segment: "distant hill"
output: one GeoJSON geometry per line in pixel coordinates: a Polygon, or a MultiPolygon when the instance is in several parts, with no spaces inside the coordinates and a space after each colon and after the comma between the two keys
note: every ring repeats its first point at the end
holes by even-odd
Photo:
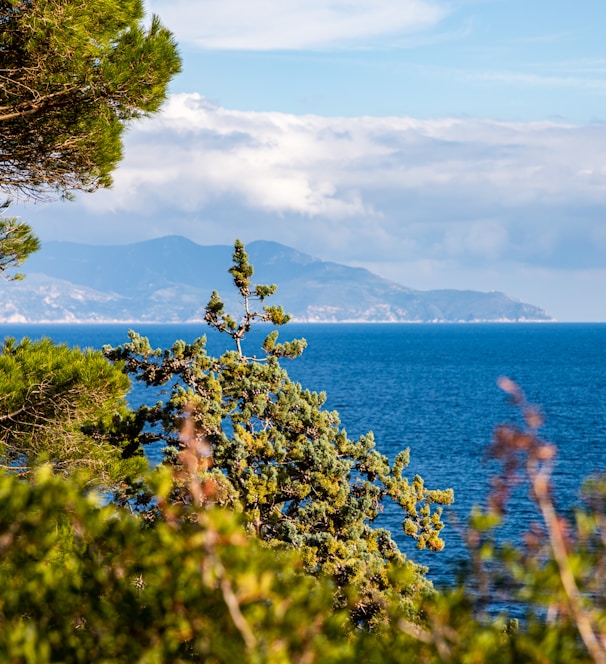
{"type": "MultiPolygon", "coordinates": [[[[217,289],[230,309],[238,304],[228,271],[233,251],[232,246],[202,246],[178,235],[120,246],[97,246],[64,242],[49,242],[25,264],[27,278],[22,282],[0,283],[0,322],[192,322],[201,320],[211,292],[217,289]]],[[[511,299],[502,293],[448,290],[417,291],[380,277],[364,269],[321,260],[274,242],[256,241],[246,246],[255,269],[254,282],[278,284],[279,292],[273,299],[287,310],[295,320],[311,322],[419,322],[546,321],[551,319],[541,308],[511,299]]]]}

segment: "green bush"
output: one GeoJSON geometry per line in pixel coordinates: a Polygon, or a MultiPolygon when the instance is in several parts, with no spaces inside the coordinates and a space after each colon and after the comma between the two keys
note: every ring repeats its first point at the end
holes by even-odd
{"type": "Polygon", "coordinates": [[[158,503],[165,505],[165,519],[150,524],[111,505],[101,507],[94,495],[87,495],[76,480],[65,481],[43,466],[28,482],[7,474],[0,474],[0,660],[41,664],[45,662],[177,662],[182,661],[245,662],[347,661],[350,647],[342,629],[347,617],[332,612],[332,590],[328,584],[303,575],[301,559],[292,552],[265,550],[256,539],[246,536],[232,512],[216,509],[183,508],[166,502],[172,481],[169,472],[158,473],[154,479],[158,503]]]}

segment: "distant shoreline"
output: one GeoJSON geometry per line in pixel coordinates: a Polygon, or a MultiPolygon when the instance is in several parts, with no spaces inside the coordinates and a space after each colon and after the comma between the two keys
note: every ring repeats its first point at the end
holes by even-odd
{"type": "MultiPolygon", "coordinates": [[[[421,325],[434,326],[454,326],[495,325],[499,326],[547,324],[558,325],[606,325],[606,321],[561,321],[556,319],[546,320],[537,319],[515,320],[483,320],[461,321],[393,321],[352,320],[330,321],[314,321],[298,319],[291,319],[289,324],[318,326],[331,325],[385,325],[392,326],[396,325],[415,326],[421,325]]],[[[166,326],[189,326],[206,325],[205,320],[173,321],[126,320],[53,320],[31,321],[0,321],[0,327],[65,326],[120,326],[125,325],[166,326]]]]}

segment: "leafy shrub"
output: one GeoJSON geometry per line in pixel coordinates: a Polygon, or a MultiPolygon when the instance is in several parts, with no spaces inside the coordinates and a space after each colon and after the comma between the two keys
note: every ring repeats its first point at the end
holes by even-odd
{"type": "Polygon", "coordinates": [[[100,506],[98,499],[85,493],[80,482],[63,480],[42,466],[28,482],[7,474],[0,474],[0,654],[1,661],[21,661],[33,664],[55,661],[70,662],[285,662],[324,661],[347,661],[349,646],[342,629],[345,617],[332,612],[332,590],[328,584],[302,575],[302,564],[297,554],[265,550],[256,540],[245,535],[232,512],[184,507],[167,503],[172,481],[169,472],[159,472],[154,479],[157,500],[166,506],[164,519],[151,524],[111,505],[100,506]]]}

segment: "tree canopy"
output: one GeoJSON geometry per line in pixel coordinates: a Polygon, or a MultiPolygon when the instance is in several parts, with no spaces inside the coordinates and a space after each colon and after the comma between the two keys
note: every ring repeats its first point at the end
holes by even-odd
{"type": "MultiPolygon", "coordinates": [[[[38,250],[40,246],[39,240],[34,234],[30,226],[14,217],[0,218],[0,275],[8,280],[16,280],[24,278],[22,274],[14,271],[25,261],[30,254],[38,250]]],[[[9,206],[10,201],[6,201],[0,208],[0,212],[9,206]]]]}
{"type": "Polygon", "coordinates": [[[166,518],[150,524],[110,504],[103,507],[76,482],[53,476],[47,467],[39,469],[28,483],[0,472],[0,660],[38,664],[49,662],[243,662],[276,664],[356,661],[342,629],[344,617],[331,611],[331,590],[328,584],[305,576],[295,553],[277,555],[244,534],[233,515],[225,511],[172,506],[166,503],[171,474],[163,473],[156,479],[156,499],[165,506],[166,518]]]}
{"type": "MultiPolygon", "coordinates": [[[[112,661],[117,662],[298,662],[396,664],[403,662],[513,664],[521,663],[602,664],[606,661],[604,584],[606,552],[606,478],[596,475],[585,485],[580,504],[565,518],[555,511],[549,473],[556,449],[538,438],[536,413],[524,406],[528,427],[503,426],[496,429],[492,453],[502,464],[500,480],[529,479],[544,525],[534,524],[516,546],[499,544],[496,533],[510,499],[507,481],[495,482],[485,509],[476,509],[467,531],[472,561],[460,586],[416,597],[416,616],[392,594],[384,594],[386,620],[374,623],[370,629],[353,628],[346,615],[365,598],[364,588],[354,581],[340,589],[344,595],[343,611],[334,611],[335,578],[309,573],[305,550],[265,545],[240,525],[238,515],[214,504],[216,496],[200,462],[208,462],[191,430],[184,438],[179,465],[162,466],[146,479],[159,517],[151,520],[92,495],[84,477],[59,477],[46,465],[24,479],[0,470],[0,659],[27,663],[112,661]]],[[[380,575],[368,579],[380,589],[380,575]]]]}
{"type": "Polygon", "coordinates": [[[0,0],[0,189],[32,197],[67,196],[75,190],[91,191],[112,184],[111,174],[121,157],[123,131],[129,121],[158,110],[165,97],[169,80],[180,70],[181,62],[172,35],[155,15],[145,26],[142,0],[0,0]]]}
{"type": "Polygon", "coordinates": [[[152,349],[148,340],[131,331],[129,342],[120,347],[103,349],[110,359],[122,362],[127,373],[149,386],[166,386],[170,395],[166,402],[139,411],[166,444],[167,460],[179,461],[184,443],[183,427],[188,426],[196,447],[209,452],[200,459],[199,470],[212,485],[213,501],[242,513],[249,532],[276,546],[286,545],[301,551],[309,573],[330,575],[342,592],[351,585],[361,590],[353,620],[368,624],[383,619],[388,597],[406,603],[430,590],[431,584],[424,578],[423,569],[404,557],[389,531],[372,525],[388,499],[402,510],[403,532],[417,542],[418,548],[443,549],[441,509],[453,501],[452,490],[427,489],[421,477],[407,478],[408,450],[401,451],[392,463],[376,450],[372,433],[352,441],[340,425],[338,414],[324,409],[325,395],[306,390],[290,379],[279,360],[298,357],[306,346],[302,339],[279,344],[276,329],[264,340],[261,357],[246,357],[241,342],[255,322],[287,323],[288,317],[281,307],[263,305],[259,311],[253,307],[274,293],[276,286],[251,284],[254,271],[242,243],[236,242],[231,273],[244,307],[240,318],[226,313],[219,293],[213,293],[205,311],[208,324],[234,339],[237,348],[216,358],[206,354],[204,337],[188,344],[178,340],[170,350],[152,349]]]}
{"type": "Polygon", "coordinates": [[[139,448],[137,436],[126,436],[133,418],[125,399],[131,383],[118,366],[112,366],[99,351],[85,350],[55,344],[49,339],[34,341],[25,338],[18,342],[8,337],[0,350],[0,464],[22,474],[27,473],[42,460],[49,460],[55,469],[63,472],[87,468],[106,489],[122,484],[131,473],[137,475],[148,466],[139,448]]]}

